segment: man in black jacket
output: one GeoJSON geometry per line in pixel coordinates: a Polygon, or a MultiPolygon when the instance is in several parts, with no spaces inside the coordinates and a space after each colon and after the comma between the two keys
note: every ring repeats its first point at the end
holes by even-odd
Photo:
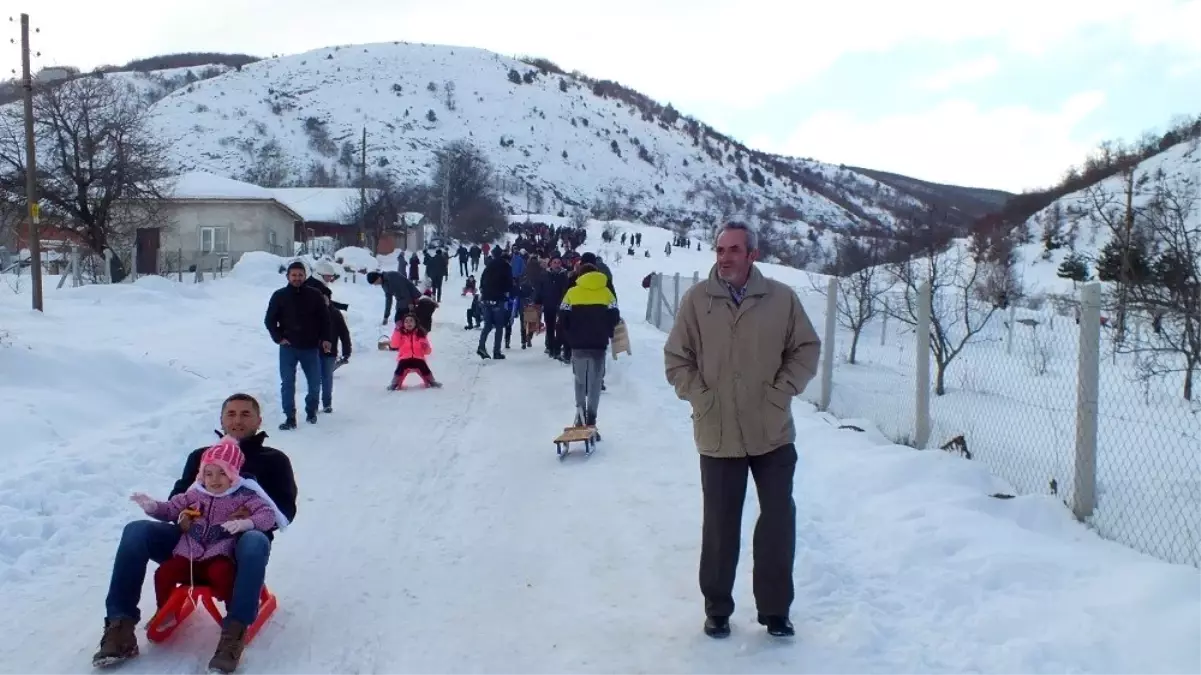
{"type": "Polygon", "coordinates": [[[442,291],[443,283],[449,273],[449,258],[445,250],[440,248],[435,251],[434,255],[429,258],[426,264],[426,274],[430,281],[431,287],[435,301],[441,302],[442,298],[442,291]]]}
{"type": "Polygon", "coordinates": [[[543,311],[546,335],[545,340],[546,352],[552,359],[561,359],[561,347],[557,329],[557,319],[559,306],[569,286],[569,281],[567,273],[562,266],[562,259],[557,256],[551,258],[547,270],[543,273],[536,289],[534,302],[542,307],[543,311]]]}
{"type": "MultiPolygon", "coordinates": [[[[135,630],[140,620],[139,602],[149,561],[161,563],[171,557],[182,533],[179,524],[137,519],[125,525],[115,556],[106,603],[105,626],[99,649],[93,657],[93,668],[113,666],[139,654],[139,648],[135,630]]],[[[220,436],[227,435],[237,438],[244,457],[241,475],[256,480],[291,524],[296,519],[298,490],[290,460],[282,451],[263,445],[267,434],[260,431],[262,419],[259,403],[248,394],[237,393],[227,398],[222,406],[220,436]]],[[[228,614],[210,667],[230,671],[237,665],[244,647],[246,630],[258,617],[260,591],[264,581],[274,533],[251,530],[239,535],[235,548],[236,569],[232,597],[226,608],[228,614]]],[[[181,476],[171,490],[171,497],[184,492],[195,482],[200,468],[200,459],[207,446],[189,453],[181,476]]]]}
{"type": "Polygon", "coordinates": [[[281,380],[281,399],[285,420],[278,428],[285,430],[296,428],[295,386],[297,364],[303,370],[307,387],[305,402],[306,421],[314,425],[317,421],[317,410],[320,391],[321,355],[332,351],[332,321],[322,293],[306,283],[308,272],[303,262],[295,261],[287,268],[288,285],[276,291],[271,297],[264,322],[274,342],[279,345],[279,364],[281,380]]]}
{"type": "Polygon", "coordinates": [[[491,257],[480,277],[479,290],[479,297],[482,305],[483,327],[479,341],[477,353],[481,358],[505,359],[500,347],[505,325],[509,325],[509,312],[505,302],[513,292],[514,288],[511,265],[503,259],[503,253],[499,247],[493,247],[491,257]],[[491,358],[485,346],[488,334],[495,329],[491,358]]]}
{"type": "Polygon", "coordinates": [[[384,272],[373,271],[368,273],[366,277],[369,284],[381,286],[385,294],[385,310],[382,325],[388,325],[394,297],[396,301],[395,323],[399,323],[408,312],[411,305],[416,303],[422,294],[415,284],[399,272],[392,271],[384,272]]]}

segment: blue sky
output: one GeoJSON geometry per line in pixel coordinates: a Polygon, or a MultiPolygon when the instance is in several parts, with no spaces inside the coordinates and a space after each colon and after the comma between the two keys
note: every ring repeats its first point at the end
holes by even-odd
{"type": "MultiPolygon", "coordinates": [[[[235,51],[264,55],[298,52],[329,45],[399,40],[475,46],[509,55],[536,54],[595,77],[621,81],[762,150],[898,172],[934,181],[1018,190],[1049,185],[1105,138],[1136,138],[1143,130],[1161,129],[1174,114],[1201,112],[1201,0],[1008,0],[1004,3],[974,3],[958,0],[611,0],[587,3],[558,0],[338,0],[213,0],[203,3],[122,0],[88,4],[77,0],[16,0],[12,12],[28,11],[39,29],[35,66],[68,64],[86,68],[162,53],[186,51],[235,51]]],[[[0,73],[19,66],[19,53],[5,41],[0,42],[0,73]]]]}

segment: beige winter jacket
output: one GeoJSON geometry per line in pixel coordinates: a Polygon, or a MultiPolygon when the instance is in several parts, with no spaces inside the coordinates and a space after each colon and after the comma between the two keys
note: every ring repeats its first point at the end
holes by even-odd
{"type": "Polygon", "coordinates": [[[695,442],[701,455],[732,458],[761,455],[795,441],[795,428],[791,413],[791,398],[800,394],[815,374],[822,345],[796,293],[787,285],[765,277],[753,266],[741,305],[735,305],[727,285],[717,277],[715,264],[707,279],[689,289],[684,295],[664,349],[667,380],[673,385],[678,397],[691,403],[695,442]]]}

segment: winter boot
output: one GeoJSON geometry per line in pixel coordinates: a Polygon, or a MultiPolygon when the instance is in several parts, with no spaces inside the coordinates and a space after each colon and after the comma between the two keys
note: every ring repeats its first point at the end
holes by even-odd
{"type": "Polygon", "coordinates": [[[710,637],[719,639],[728,637],[731,633],[729,621],[729,617],[716,616],[712,616],[707,618],[704,624],[704,633],[710,637]]]}
{"type": "Polygon", "coordinates": [[[107,668],[121,663],[139,655],[139,647],[135,631],[137,622],[129,618],[118,618],[116,619],[106,619],[103,632],[98,651],[93,655],[92,662],[94,668],[107,668]]]}
{"type": "Polygon", "coordinates": [[[296,429],[297,425],[296,419],[294,415],[292,416],[287,416],[284,422],[279,425],[279,429],[283,431],[296,429]]]}
{"type": "Polygon", "coordinates": [[[306,413],[306,422],[310,424],[316,424],[318,420],[317,415],[315,411],[306,413]]]}
{"type": "Polygon", "coordinates": [[[482,344],[477,350],[477,354],[483,359],[487,359],[491,358],[488,353],[485,347],[482,344]]]}
{"type": "Polygon", "coordinates": [[[425,386],[428,388],[442,388],[442,383],[438,381],[431,377],[425,381],[425,386]]]}
{"type": "Polygon", "coordinates": [[[333,412],[333,410],[332,406],[326,406],[322,409],[324,413],[328,414],[333,412]]]}
{"type": "Polygon", "coordinates": [[[502,352],[498,350],[498,351],[494,352],[492,356],[493,359],[497,359],[502,360],[506,358],[506,357],[502,352]]]}
{"type": "Polygon", "coordinates": [[[772,616],[758,615],[758,623],[766,627],[768,633],[773,636],[780,637],[787,637],[795,635],[794,626],[786,616],[772,616]]]}
{"type": "Polygon", "coordinates": [[[210,672],[216,672],[228,675],[236,670],[245,647],[246,626],[238,621],[228,620],[222,629],[217,648],[208,665],[210,672]]]}

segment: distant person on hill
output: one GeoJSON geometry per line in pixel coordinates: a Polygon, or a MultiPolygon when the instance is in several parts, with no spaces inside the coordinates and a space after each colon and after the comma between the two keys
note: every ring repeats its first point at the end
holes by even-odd
{"type": "Polygon", "coordinates": [[[426,273],[429,280],[434,300],[441,302],[443,283],[448,276],[449,258],[444,250],[438,249],[428,260],[426,264],[426,273]]]}
{"type": "Polygon", "coordinates": [[[421,280],[420,271],[421,259],[415,251],[408,261],[409,269],[408,279],[414,284],[417,284],[421,280]]]}
{"type": "Polygon", "coordinates": [[[469,274],[468,265],[469,252],[467,248],[460,244],[456,251],[455,256],[458,260],[460,276],[466,277],[469,274]]]}
{"type": "Polygon", "coordinates": [[[480,259],[482,251],[480,246],[473,244],[468,251],[468,253],[471,263],[471,272],[474,273],[478,270],[480,259]]]}
{"type": "Polygon", "coordinates": [[[512,270],[508,262],[503,259],[503,253],[499,247],[492,247],[490,258],[480,276],[479,291],[479,298],[482,306],[483,326],[478,345],[477,353],[481,358],[505,359],[500,347],[505,326],[510,318],[509,309],[505,304],[513,292],[514,284],[512,270]],[[492,353],[490,357],[486,347],[487,336],[495,329],[492,353]]]}
{"type": "Polygon", "coordinates": [[[754,265],[759,253],[755,232],[742,223],[727,223],[716,240],[717,261],[707,279],[685,292],[664,348],[666,378],[681,399],[691,403],[695,442],[700,453],[703,517],[699,578],[707,617],[703,632],[718,639],[730,635],[729,619],[734,610],[733,589],[740,548],[742,516],[749,470],[758,491],[760,513],[754,535],[753,587],[759,622],[774,636],[794,635],[789,613],[794,596],[793,575],[796,535],[793,480],[797,459],[791,403],[815,375],[821,344],[795,290],[762,274],[754,265]]]}
{"type": "Polygon", "coordinates": [[[400,272],[378,272],[374,271],[368,273],[366,278],[369,284],[380,286],[385,294],[385,306],[384,317],[380,325],[388,325],[394,299],[396,303],[396,313],[392,323],[399,322],[403,316],[408,312],[410,307],[421,296],[421,292],[412,281],[408,280],[400,272]]]}
{"type": "Polygon", "coordinates": [[[273,341],[279,346],[279,365],[281,380],[281,400],[285,420],[280,426],[281,430],[295,429],[297,425],[295,399],[296,369],[299,364],[305,376],[307,388],[305,399],[306,421],[315,425],[320,387],[321,356],[332,351],[333,330],[329,311],[322,293],[306,283],[308,272],[303,262],[295,261],[287,268],[288,284],[274,292],[269,302],[264,321],[273,341]]]}
{"type": "Polygon", "coordinates": [[[594,265],[586,263],[580,266],[576,284],[567,290],[561,302],[558,313],[560,336],[571,348],[571,360],[575,384],[575,399],[577,410],[576,424],[596,426],[598,407],[602,388],[609,342],[620,319],[616,298],[607,287],[605,277],[594,265]]]}
{"type": "MultiPolygon", "coordinates": [[[[123,529],[114,559],[107,595],[103,636],[91,662],[94,668],[112,667],[140,654],[136,631],[141,618],[139,605],[148,562],[165,563],[183,536],[178,523],[142,519],[128,522],[123,529]]],[[[238,471],[243,478],[254,478],[288,522],[294,522],[297,511],[297,486],[289,457],[280,450],[263,445],[267,435],[260,430],[262,420],[259,402],[250,395],[236,392],[223,402],[220,413],[220,435],[236,439],[244,460],[238,471]]],[[[233,547],[235,567],[230,601],[226,605],[227,614],[209,669],[231,673],[237,666],[245,646],[246,631],[258,618],[260,595],[271,550],[272,532],[249,530],[237,535],[233,547]]],[[[175,482],[168,498],[184,493],[192,486],[201,470],[202,456],[211,447],[207,445],[191,452],[186,459],[180,479],[175,482]]]]}

